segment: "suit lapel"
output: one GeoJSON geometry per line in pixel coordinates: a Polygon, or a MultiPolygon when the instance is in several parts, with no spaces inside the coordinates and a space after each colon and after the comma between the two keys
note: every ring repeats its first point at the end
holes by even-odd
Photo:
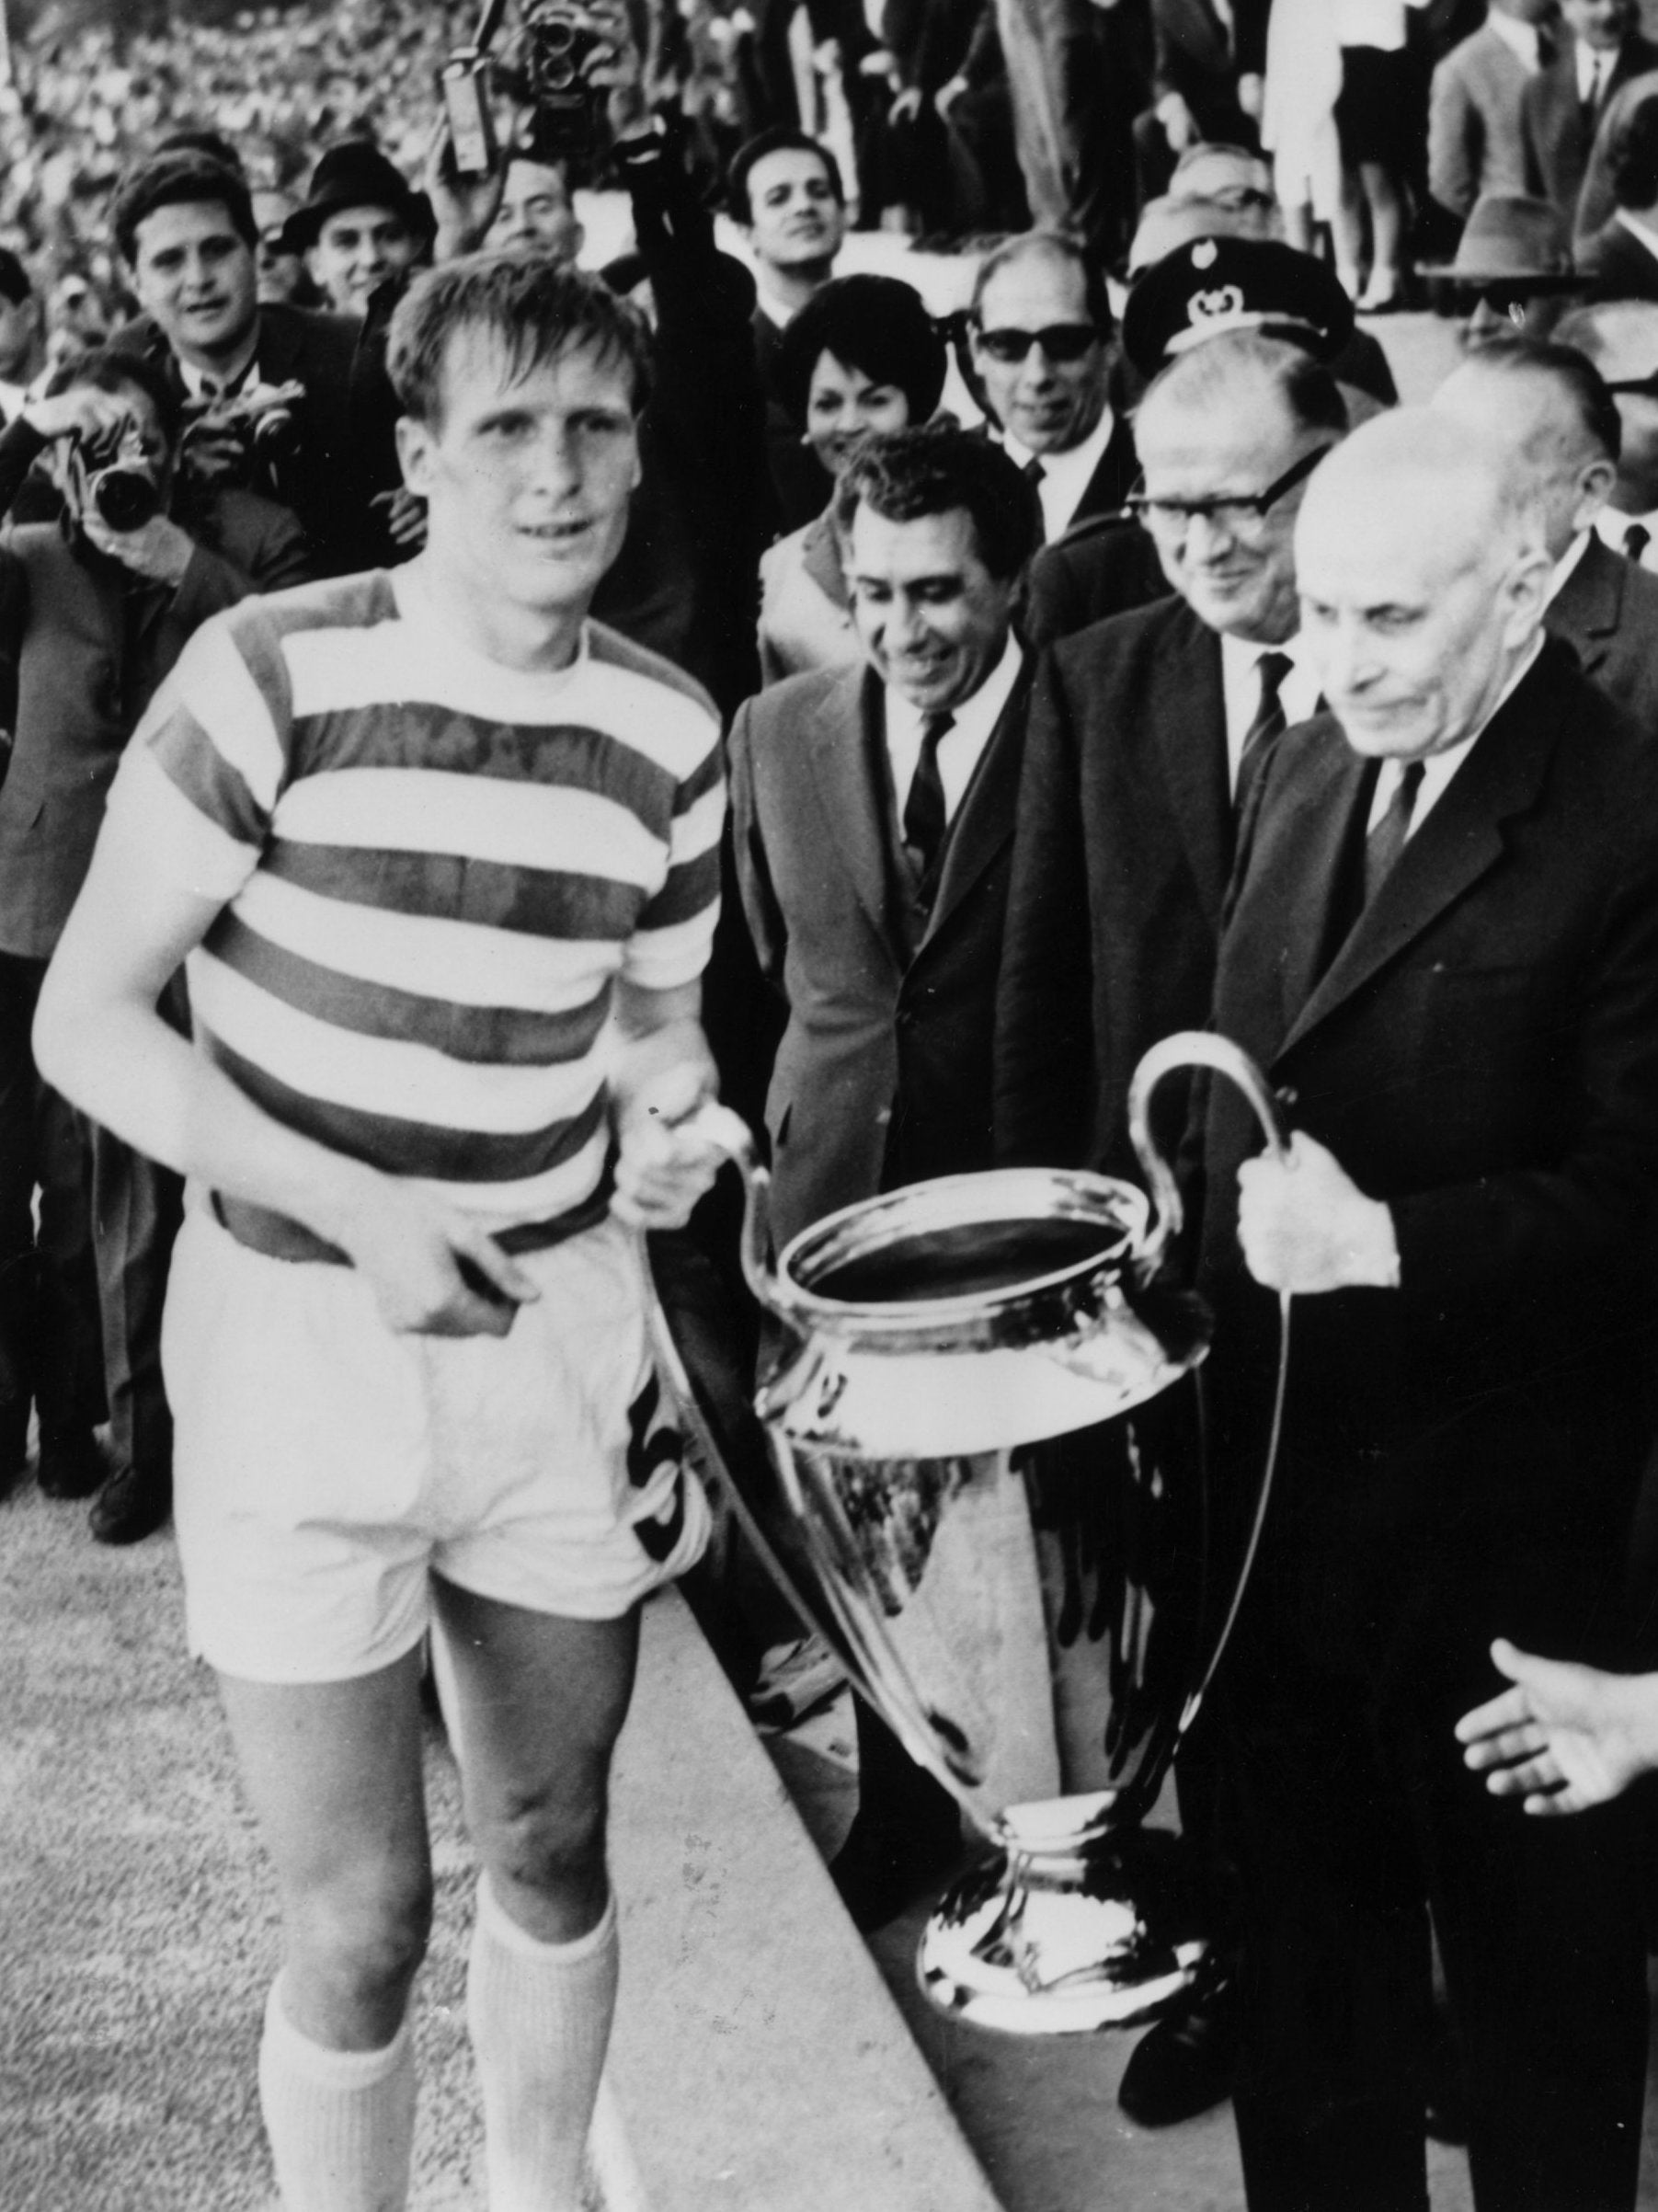
{"type": "Polygon", "coordinates": [[[1587,548],[1546,612],[1546,625],[1551,635],[1562,638],[1575,648],[1585,673],[1592,673],[1605,659],[1620,623],[1625,562],[1591,534],[1587,548]]]}
{"type": "Polygon", "coordinates": [[[874,773],[874,747],[882,741],[879,685],[871,672],[863,668],[849,672],[818,718],[808,740],[813,774],[825,819],[854,892],[883,938],[897,950],[888,902],[890,837],[885,788],[874,773]]]}
{"type": "Polygon", "coordinates": [[[1112,432],[1068,524],[1067,532],[1081,521],[1120,510],[1135,484],[1138,466],[1131,427],[1126,414],[1120,411],[1115,417],[1112,432]]]}
{"type": "Polygon", "coordinates": [[[939,935],[961,900],[1012,837],[1034,660],[1028,653],[970,781],[946,843],[942,873],[922,946],[931,945],[939,935]]]}
{"type": "MultiPolygon", "coordinates": [[[[1548,646],[1549,664],[1534,668],[1480,738],[1419,831],[1412,835],[1391,873],[1355,923],[1296,1016],[1281,1049],[1287,1050],[1400,955],[1501,859],[1504,846],[1503,823],[1535,805],[1556,739],[1555,719],[1548,710],[1556,663],[1548,646]]],[[[1324,918],[1339,891],[1341,844],[1334,853],[1309,854],[1304,883],[1322,880],[1324,918]]],[[[1353,815],[1361,789],[1370,786],[1355,759],[1343,775],[1345,803],[1339,808],[1343,834],[1355,830],[1353,815]]]]}
{"type": "Polygon", "coordinates": [[[1226,716],[1220,647],[1217,636],[1181,602],[1164,630],[1159,655],[1163,681],[1157,685],[1149,721],[1195,880],[1209,916],[1218,918],[1230,868],[1233,838],[1227,759],[1226,716]]]}

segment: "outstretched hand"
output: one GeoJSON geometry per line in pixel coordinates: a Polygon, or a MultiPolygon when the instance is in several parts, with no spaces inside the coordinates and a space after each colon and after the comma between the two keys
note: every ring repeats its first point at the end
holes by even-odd
{"type": "Polygon", "coordinates": [[[1486,1788],[1498,1796],[1522,1796],[1527,1814],[1554,1817],[1579,1812],[1619,1795],[1639,1774],[1658,1764],[1658,1676],[1613,1675],[1587,1666],[1537,1657],[1499,1638],[1492,1646],[1492,1659],[1515,1686],[1461,1717],[1455,1729],[1469,1767],[1486,1775],[1486,1788]]]}

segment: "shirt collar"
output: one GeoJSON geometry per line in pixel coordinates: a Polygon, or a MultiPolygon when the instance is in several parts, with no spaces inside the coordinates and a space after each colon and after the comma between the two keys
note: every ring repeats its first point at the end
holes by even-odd
{"type": "Polygon", "coordinates": [[[1618,59],[1619,49],[1595,49],[1580,40],[1575,41],[1575,49],[1579,101],[1587,101],[1598,83],[1604,86],[1618,59]]]}
{"type": "MultiPolygon", "coordinates": [[[[1514,670],[1490,712],[1469,735],[1456,744],[1421,761],[1423,778],[1411,817],[1410,833],[1413,835],[1480,739],[1531,670],[1543,648],[1544,635],[1540,630],[1522,661],[1514,670]]],[[[1368,819],[1373,829],[1387,811],[1405,769],[1412,762],[1395,758],[1383,760],[1368,819]]]]}
{"type": "Polygon", "coordinates": [[[1584,528],[1576,534],[1552,570],[1548,595],[1549,604],[1553,602],[1580,564],[1595,533],[1593,528],[1584,528]]]}
{"type": "Polygon", "coordinates": [[[1033,460],[1039,462],[1043,474],[1036,487],[1043,511],[1046,541],[1052,543],[1066,532],[1115,431],[1115,412],[1107,403],[1095,428],[1075,448],[1035,455],[1010,432],[1003,435],[1004,450],[1023,471],[1033,460]]]}
{"type": "Polygon", "coordinates": [[[179,356],[174,356],[187,393],[191,398],[202,398],[210,380],[216,394],[238,391],[254,370],[258,350],[259,326],[257,316],[247,350],[238,365],[232,372],[205,372],[179,356]]]}
{"type": "MultiPolygon", "coordinates": [[[[1001,657],[979,688],[966,700],[952,710],[953,723],[949,739],[960,755],[977,757],[1001,716],[1019,674],[1023,658],[1022,649],[1011,630],[1001,657]]],[[[890,685],[885,687],[886,727],[890,736],[909,739],[919,745],[921,729],[932,711],[919,707],[890,685]]]]}

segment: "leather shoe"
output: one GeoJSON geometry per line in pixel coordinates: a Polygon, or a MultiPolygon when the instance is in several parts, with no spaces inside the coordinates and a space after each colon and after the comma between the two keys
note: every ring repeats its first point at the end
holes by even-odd
{"type": "Polygon", "coordinates": [[[1195,2116],[1227,2099],[1231,2093],[1236,2068],[1239,2036],[1234,1987],[1223,1981],[1152,2024],[1132,2052],[1119,2085],[1118,2103],[1122,2111],[1138,2126],[1151,2129],[1173,2125],[1195,2116]]]}
{"type": "Polygon", "coordinates": [[[171,1471],[169,1467],[134,1466],[119,1471],[107,1478],[93,1503],[88,1523],[93,1538],[102,1544],[121,1545],[138,1542],[161,1527],[169,1517],[172,1502],[171,1471]]]}
{"type": "Polygon", "coordinates": [[[53,1500],[78,1500],[93,1496],[109,1476],[107,1461],[90,1427],[51,1428],[42,1427],[37,1480],[41,1494],[53,1500]]]}

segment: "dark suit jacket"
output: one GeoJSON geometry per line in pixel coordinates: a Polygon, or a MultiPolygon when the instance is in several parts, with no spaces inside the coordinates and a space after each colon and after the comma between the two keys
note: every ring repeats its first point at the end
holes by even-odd
{"type": "Polygon", "coordinates": [[[997,1155],[1018,1163],[1123,1166],[1123,1114],[1128,1080],[1140,1053],[1163,1035],[1206,1021],[1222,903],[1234,855],[1219,642],[1180,599],[1172,598],[1098,625],[1057,645],[1040,662],[1027,736],[998,1008],[996,1051],[997,1155]]]}
{"type": "MultiPolygon", "coordinates": [[[[1528,1587],[1539,1555],[1603,1562],[1610,1608],[1637,1469],[1649,1434],[1651,1274],[1658,1217],[1658,756],[1550,641],[1411,840],[1378,897],[1344,934],[1375,774],[1324,716],[1287,734],[1271,762],[1218,964],[1214,1025],[1250,1052],[1290,1102],[1295,1123],[1328,1147],[1362,1190],[1392,1210],[1401,1287],[1303,1297],[1295,1302],[1282,1489],[1274,1503],[1264,1601],[1309,1650],[1370,1672],[1491,1631],[1484,1598],[1511,1572],[1528,1587]]],[[[1223,1461],[1259,1427],[1277,1302],[1248,1279],[1236,1242],[1237,1166],[1261,1144],[1251,1113],[1229,1084],[1214,1084],[1206,1129],[1202,1275],[1218,1310],[1206,1381],[1223,1461]]]]}
{"type": "MultiPolygon", "coordinates": [[[[1549,67],[1528,79],[1521,97],[1521,131],[1527,191],[1549,199],[1572,224],[1596,132],[1586,125],[1579,101],[1574,40],[1562,40],[1562,49],[1549,67]]],[[[1610,76],[1600,115],[1604,118],[1607,102],[1630,77],[1658,66],[1658,46],[1634,34],[1624,41],[1610,76]]]]}
{"type": "Polygon", "coordinates": [[[773,379],[783,332],[758,305],[750,317],[760,379],[765,396],[765,434],[767,456],[782,534],[786,534],[822,513],[832,490],[832,480],[803,441],[802,426],[794,420],[777,395],[773,379]]]}
{"type": "Polygon", "coordinates": [[[1580,561],[1547,611],[1546,625],[1550,634],[1572,645],[1585,674],[1648,736],[1658,738],[1658,578],[1625,559],[1593,535],[1580,561]]]}
{"type": "MultiPolygon", "coordinates": [[[[306,388],[303,407],[297,409],[293,450],[269,468],[257,462],[250,488],[292,509],[311,540],[317,574],[344,574],[371,564],[383,547],[364,507],[369,486],[360,428],[352,414],[353,371],[361,325],[358,317],[277,304],[261,305],[255,372],[264,384],[300,383],[306,388]]],[[[160,328],[144,316],[120,333],[115,343],[139,349],[161,364],[181,399],[186,389],[175,358],[160,328]]]]}
{"type": "Polygon", "coordinates": [[[1577,245],[1574,258],[1578,270],[1591,280],[1588,295],[1593,300],[1658,300],[1658,258],[1615,217],[1577,245]]]}
{"type": "Polygon", "coordinates": [[[255,592],[304,581],[310,574],[306,544],[292,515],[248,492],[223,490],[200,496],[187,521],[198,546],[177,590],[143,582],[54,523],[20,525],[0,542],[0,717],[16,732],[10,765],[0,791],[0,950],[36,959],[50,957],[86,872],[120,752],[144,707],[190,636],[209,616],[255,592]]]}
{"type": "Polygon", "coordinates": [[[1154,42],[1153,87],[1155,98],[1175,90],[1184,97],[1206,138],[1221,135],[1220,125],[1234,123],[1240,115],[1236,89],[1239,75],[1264,72],[1266,28],[1271,0],[1234,0],[1234,38],[1229,44],[1224,26],[1207,0],[1153,0],[1152,17],[1154,42]]]}
{"type": "Polygon", "coordinates": [[[1029,684],[1028,662],[990,739],[952,826],[930,919],[918,928],[886,764],[879,682],[863,668],[810,672],[772,687],[740,709],[729,738],[734,836],[741,897],[763,971],[785,996],[790,1012],[766,1107],[773,1159],[773,1223],[779,1245],[821,1215],[903,1182],[990,1165],[991,1050],[995,992],[1029,684]]]}
{"type": "Polygon", "coordinates": [[[1079,524],[1035,556],[1025,582],[1021,628],[1031,646],[1041,648],[1093,624],[1168,596],[1172,590],[1150,535],[1138,525],[1107,514],[1079,524]]]}
{"type": "Polygon", "coordinates": [[[1139,474],[1130,419],[1124,411],[1116,412],[1111,435],[1067,527],[1068,533],[1081,523],[1102,515],[1119,513],[1139,474]]]}

